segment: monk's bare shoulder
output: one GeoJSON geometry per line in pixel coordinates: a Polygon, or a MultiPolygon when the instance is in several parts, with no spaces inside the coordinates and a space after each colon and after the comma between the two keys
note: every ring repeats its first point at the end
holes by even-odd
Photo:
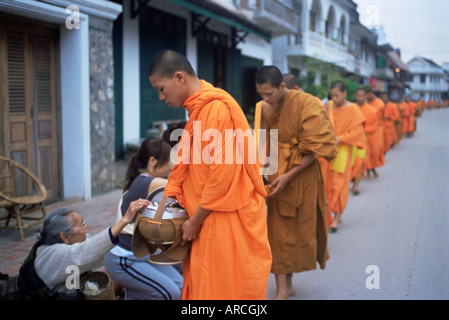
{"type": "Polygon", "coordinates": [[[262,101],[262,119],[266,120],[275,109],[276,108],[272,106],[264,101],[262,101]]]}

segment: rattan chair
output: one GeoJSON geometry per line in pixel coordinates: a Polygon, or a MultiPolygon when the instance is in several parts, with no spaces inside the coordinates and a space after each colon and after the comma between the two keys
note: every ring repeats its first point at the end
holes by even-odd
{"type": "Polygon", "coordinates": [[[7,214],[0,218],[0,220],[6,220],[5,224],[0,226],[0,228],[14,229],[18,229],[20,234],[20,239],[24,241],[24,229],[42,222],[47,215],[44,203],[47,197],[47,190],[41,181],[26,167],[11,159],[0,156],[0,212],[2,208],[6,210],[7,214]],[[17,223],[11,226],[9,221],[14,218],[17,223]],[[43,215],[36,216],[35,213],[41,210],[43,215]],[[24,220],[31,220],[34,221],[24,225],[24,220]]]}

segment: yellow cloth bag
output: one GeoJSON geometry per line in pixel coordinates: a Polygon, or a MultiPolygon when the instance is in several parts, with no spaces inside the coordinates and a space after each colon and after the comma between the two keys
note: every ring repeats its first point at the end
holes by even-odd
{"type": "Polygon", "coordinates": [[[351,146],[343,144],[338,144],[337,147],[338,152],[337,157],[333,159],[330,163],[331,167],[331,170],[340,173],[344,173],[345,171],[349,153],[351,146]]]}
{"type": "Polygon", "coordinates": [[[355,160],[356,158],[360,158],[365,159],[366,157],[366,149],[360,149],[355,146],[352,146],[352,153],[351,166],[354,166],[355,160]]]}

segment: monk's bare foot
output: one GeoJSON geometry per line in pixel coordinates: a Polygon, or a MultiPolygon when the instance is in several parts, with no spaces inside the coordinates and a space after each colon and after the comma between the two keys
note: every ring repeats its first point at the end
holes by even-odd
{"type": "Polygon", "coordinates": [[[288,293],[277,293],[275,297],[271,300],[289,300],[290,296],[288,293]]]}
{"type": "Polygon", "coordinates": [[[341,216],[343,216],[339,213],[335,213],[334,220],[337,224],[338,226],[339,222],[340,224],[342,220],[341,216]]]}
{"type": "Polygon", "coordinates": [[[329,227],[329,231],[332,232],[337,232],[338,228],[338,224],[334,222],[335,223],[332,223],[329,227]]]}
{"type": "Polygon", "coordinates": [[[333,222],[329,227],[329,231],[334,232],[336,232],[338,230],[338,226],[341,221],[341,214],[336,212],[333,218],[333,222]]]}
{"type": "Polygon", "coordinates": [[[289,274],[275,274],[276,288],[277,286],[276,294],[273,300],[288,300],[290,297],[290,290],[293,290],[292,279],[292,275],[291,273],[289,274]]]}
{"type": "Polygon", "coordinates": [[[296,293],[293,287],[292,279],[293,277],[293,273],[289,273],[288,275],[287,273],[287,292],[290,298],[296,295],[296,293]]]}
{"type": "Polygon", "coordinates": [[[296,293],[294,289],[293,288],[289,288],[288,293],[289,297],[292,297],[296,295],[296,293]]]}

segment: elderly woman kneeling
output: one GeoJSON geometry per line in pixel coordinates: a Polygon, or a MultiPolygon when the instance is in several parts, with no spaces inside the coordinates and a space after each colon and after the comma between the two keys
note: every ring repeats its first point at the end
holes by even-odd
{"type": "Polygon", "coordinates": [[[38,232],[38,241],[34,244],[19,273],[18,286],[15,299],[30,299],[34,300],[57,299],[83,299],[80,290],[74,289],[72,285],[66,285],[66,281],[71,274],[69,266],[77,266],[80,275],[100,265],[103,261],[104,255],[112,249],[118,242],[118,235],[126,225],[132,222],[138,210],[150,203],[147,199],[139,199],[131,203],[126,213],[121,220],[93,237],[86,238],[86,224],[77,212],[66,209],[58,209],[47,216],[38,232]]]}

